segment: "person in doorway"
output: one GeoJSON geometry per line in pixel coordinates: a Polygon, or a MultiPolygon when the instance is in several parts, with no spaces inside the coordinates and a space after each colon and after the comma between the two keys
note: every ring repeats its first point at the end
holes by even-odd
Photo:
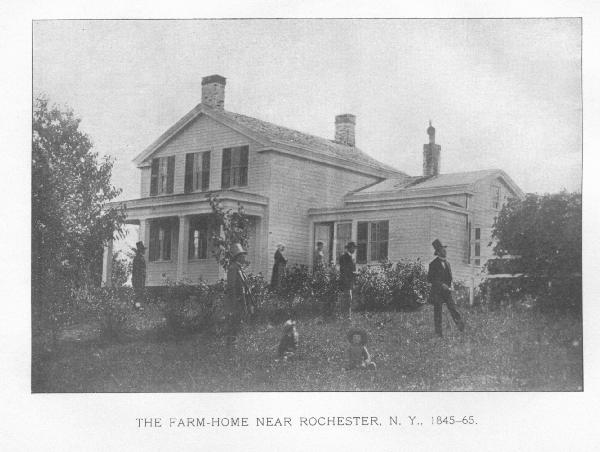
{"type": "Polygon", "coordinates": [[[324,269],[325,265],[324,248],[324,244],[321,240],[316,243],[317,247],[315,251],[313,265],[313,271],[316,272],[321,270],[324,269]]]}
{"type": "Polygon", "coordinates": [[[453,299],[451,286],[452,282],[452,273],[450,264],[446,258],[447,254],[446,247],[442,244],[440,240],[436,239],[431,243],[435,251],[434,253],[437,257],[429,264],[428,276],[428,280],[432,285],[430,295],[430,301],[434,307],[434,325],[436,334],[443,337],[442,326],[442,304],[446,303],[447,308],[451,315],[459,330],[463,331],[465,326],[460,314],[457,309],[453,299]]]}
{"type": "Polygon", "coordinates": [[[285,275],[287,260],[284,256],[285,246],[282,244],[278,244],[277,249],[274,256],[274,263],[272,272],[271,285],[272,289],[276,289],[280,288],[283,279],[285,275]]]}
{"type": "Polygon", "coordinates": [[[139,309],[141,308],[144,297],[146,277],[146,264],[144,256],[145,251],[145,247],[142,241],[138,241],[136,244],[136,250],[132,265],[132,284],[134,291],[134,306],[139,309]]]}
{"type": "Polygon", "coordinates": [[[243,269],[246,259],[247,252],[243,248],[240,243],[232,243],[230,250],[230,254],[231,258],[227,273],[226,293],[224,306],[226,315],[226,345],[229,352],[236,346],[237,338],[241,330],[242,319],[247,315],[247,289],[246,278],[243,269]]]}
{"type": "Polygon", "coordinates": [[[349,242],[346,246],[346,251],[341,255],[339,260],[340,270],[340,288],[342,292],[342,311],[345,315],[347,312],[349,319],[351,316],[351,312],[352,306],[354,281],[356,273],[356,266],[353,255],[356,249],[356,244],[353,242],[349,242]]]}

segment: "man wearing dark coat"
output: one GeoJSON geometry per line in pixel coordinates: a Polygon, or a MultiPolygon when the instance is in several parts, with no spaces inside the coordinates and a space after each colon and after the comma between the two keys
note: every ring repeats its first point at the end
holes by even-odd
{"type": "Polygon", "coordinates": [[[435,331],[440,337],[443,336],[442,331],[442,304],[446,302],[447,308],[460,331],[464,331],[464,323],[459,313],[453,300],[451,291],[452,277],[451,267],[449,263],[446,259],[446,247],[437,238],[432,244],[435,250],[436,257],[429,265],[428,280],[432,285],[430,295],[430,301],[434,307],[434,321],[435,331]]]}
{"type": "Polygon", "coordinates": [[[349,242],[346,246],[346,252],[341,255],[339,260],[340,270],[340,288],[342,292],[342,312],[347,312],[349,317],[351,316],[351,309],[352,305],[354,281],[356,272],[356,265],[353,258],[353,255],[356,249],[356,244],[353,242],[349,242]]]}
{"type": "Polygon", "coordinates": [[[224,306],[226,315],[226,340],[228,348],[233,348],[237,340],[237,337],[241,329],[242,320],[247,313],[247,299],[246,301],[247,287],[246,278],[242,268],[245,262],[246,251],[243,248],[240,243],[233,243],[230,250],[231,259],[227,273],[227,277],[226,294],[224,302],[224,306]]]}
{"type": "Polygon", "coordinates": [[[146,265],[144,257],[145,248],[142,241],[138,241],[136,244],[136,253],[133,260],[132,267],[132,285],[134,289],[135,299],[134,303],[137,308],[141,307],[141,303],[144,299],[144,293],[146,277],[146,265]]]}

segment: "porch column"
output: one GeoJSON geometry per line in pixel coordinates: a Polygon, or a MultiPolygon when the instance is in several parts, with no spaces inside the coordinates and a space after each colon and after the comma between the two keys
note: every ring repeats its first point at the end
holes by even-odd
{"type": "Polygon", "coordinates": [[[140,222],[138,232],[138,241],[142,241],[145,247],[148,248],[149,246],[149,241],[147,235],[149,231],[149,229],[148,220],[140,220],[140,222]]]}
{"type": "Polygon", "coordinates": [[[178,243],[177,266],[177,280],[181,281],[187,276],[188,260],[189,232],[189,216],[179,216],[179,230],[178,243]]]}
{"type": "Polygon", "coordinates": [[[113,245],[113,241],[111,238],[104,247],[103,256],[102,274],[102,278],[101,285],[104,287],[112,287],[112,267],[113,245]]]}

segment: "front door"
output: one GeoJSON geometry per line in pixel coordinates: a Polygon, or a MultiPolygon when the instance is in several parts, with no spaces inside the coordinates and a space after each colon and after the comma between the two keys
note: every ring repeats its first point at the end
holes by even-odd
{"type": "Polygon", "coordinates": [[[316,244],[320,241],[324,243],[323,250],[324,254],[327,263],[331,262],[333,257],[333,222],[328,222],[326,223],[316,223],[315,226],[314,236],[313,251],[316,250],[316,244]]]}

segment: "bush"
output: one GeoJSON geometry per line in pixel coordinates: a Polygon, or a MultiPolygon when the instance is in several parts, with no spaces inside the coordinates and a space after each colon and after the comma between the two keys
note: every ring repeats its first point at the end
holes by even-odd
{"type": "Polygon", "coordinates": [[[312,286],[312,275],[306,265],[295,265],[286,270],[284,277],[282,279],[281,286],[273,291],[291,302],[295,297],[306,299],[311,296],[312,286]]]}
{"type": "Polygon", "coordinates": [[[429,293],[429,285],[427,281],[427,272],[419,260],[413,261],[403,260],[396,263],[388,262],[379,265],[362,267],[358,272],[356,283],[357,294],[362,308],[367,310],[404,309],[413,309],[422,306],[427,300],[429,293]]]}

